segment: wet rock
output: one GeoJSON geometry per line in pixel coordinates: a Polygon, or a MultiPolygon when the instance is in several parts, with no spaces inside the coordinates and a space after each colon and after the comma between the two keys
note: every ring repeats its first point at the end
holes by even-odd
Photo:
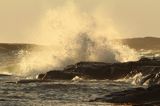
{"type": "Polygon", "coordinates": [[[142,57],[139,61],[140,62],[144,62],[151,61],[153,60],[145,57],[142,57]]]}
{"type": "MultiPolygon", "coordinates": [[[[16,82],[17,84],[22,83],[30,83],[43,82],[51,82],[51,80],[45,80],[33,79],[23,79],[25,80],[20,80],[16,82]]],[[[9,83],[11,83],[10,81],[9,83]]],[[[8,83],[8,82],[7,81],[7,83],[8,83]]]]}
{"type": "Polygon", "coordinates": [[[156,85],[146,88],[135,88],[119,92],[112,93],[101,98],[97,98],[94,100],[90,100],[90,102],[104,102],[117,103],[128,104],[126,103],[133,104],[138,104],[136,105],[145,104],[152,104],[157,103],[159,102],[160,104],[160,85],[156,85]]]}
{"type": "Polygon", "coordinates": [[[145,84],[146,83],[151,86],[152,85],[156,84],[160,84],[160,66],[142,66],[136,69],[138,71],[134,71],[136,72],[131,74],[133,75],[127,75],[131,77],[132,76],[136,75],[137,73],[141,73],[142,75],[140,80],[138,84],[141,85],[145,84]]]}
{"type": "Polygon", "coordinates": [[[46,75],[44,74],[40,74],[36,76],[36,79],[44,79],[42,78],[46,75]]]}
{"type": "Polygon", "coordinates": [[[76,75],[75,74],[62,71],[56,70],[52,70],[54,71],[50,71],[45,74],[43,75],[45,76],[41,75],[43,77],[42,80],[49,79],[62,80],[69,80],[73,79],[76,75]]]}
{"type": "Polygon", "coordinates": [[[126,77],[131,77],[137,74],[138,73],[142,73],[143,79],[144,80],[139,83],[143,84],[148,81],[150,82],[150,84],[158,83],[160,78],[158,73],[160,73],[160,61],[155,59],[147,59],[145,58],[135,62],[116,63],[111,64],[113,63],[95,62],[80,62],[73,65],[69,65],[67,66],[62,70],[53,70],[46,72],[48,73],[40,74],[38,77],[38,79],[54,79],[71,80],[73,77],[78,76],[87,79],[97,79],[101,80],[106,79],[115,80],[126,77]]]}

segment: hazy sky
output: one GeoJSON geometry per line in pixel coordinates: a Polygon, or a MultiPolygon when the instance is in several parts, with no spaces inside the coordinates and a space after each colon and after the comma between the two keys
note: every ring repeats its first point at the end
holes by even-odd
{"type": "MultiPolygon", "coordinates": [[[[114,24],[114,26],[122,37],[130,37],[155,36],[160,37],[160,28],[160,0],[72,0],[81,11],[87,12],[89,14],[94,10],[97,8],[101,7],[106,14],[111,18],[114,24]]],[[[24,42],[27,37],[32,31],[32,29],[36,27],[41,19],[49,9],[53,9],[58,7],[62,7],[64,6],[66,2],[71,1],[71,0],[0,0],[0,42],[24,42]]]]}

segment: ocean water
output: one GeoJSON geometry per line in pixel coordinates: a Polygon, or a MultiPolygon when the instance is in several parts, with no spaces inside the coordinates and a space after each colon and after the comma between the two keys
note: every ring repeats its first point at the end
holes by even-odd
{"type": "MultiPolygon", "coordinates": [[[[17,68],[17,64],[19,60],[17,53],[19,53],[14,51],[15,52],[0,52],[0,74],[14,74],[10,76],[0,76],[0,106],[116,106],[116,104],[97,102],[89,102],[87,101],[92,100],[98,97],[101,97],[108,94],[112,92],[120,91],[131,88],[137,87],[138,86],[125,79],[117,81],[103,80],[74,80],[76,81],[71,80],[65,81],[67,80],[55,80],[50,82],[22,83],[14,83],[17,81],[22,79],[26,79],[26,77],[22,76],[18,76],[14,73],[22,71],[17,68]]],[[[141,54],[144,55],[149,55],[150,57],[150,52],[143,51],[141,54]]],[[[158,53],[156,52],[157,55],[160,54],[158,51],[158,53]]]]}
{"type": "Polygon", "coordinates": [[[12,76],[7,76],[5,77],[1,77],[0,80],[0,106],[109,106],[113,105],[117,106],[115,104],[96,102],[88,102],[88,101],[97,97],[100,97],[110,93],[113,92],[124,90],[130,88],[137,87],[134,85],[132,85],[128,83],[114,81],[104,80],[90,80],[72,81],[56,80],[51,82],[31,83],[23,83],[25,84],[19,83],[12,83],[22,78],[18,77],[12,76]]]}
{"type": "Polygon", "coordinates": [[[17,59],[16,55],[7,55],[3,54],[2,56],[1,54],[1,61],[0,68],[1,74],[14,74],[10,76],[0,76],[0,106],[110,106],[115,104],[96,102],[87,102],[90,100],[103,96],[112,92],[119,91],[130,88],[131,88],[136,86],[129,83],[113,81],[105,80],[74,80],[76,81],[68,80],[69,81],[63,80],[55,80],[51,82],[43,82],[37,83],[39,82],[33,83],[15,83],[18,81],[22,79],[26,79],[26,77],[22,76],[18,76],[15,74],[18,69],[17,66],[18,59],[17,59]]]}

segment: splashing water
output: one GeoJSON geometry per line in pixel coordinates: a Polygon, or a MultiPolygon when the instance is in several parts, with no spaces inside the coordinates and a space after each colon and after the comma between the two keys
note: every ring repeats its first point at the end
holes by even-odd
{"type": "Polygon", "coordinates": [[[115,80],[118,82],[125,82],[130,83],[134,85],[140,85],[140,83],[143,77],[142,73],[139,73],[135,74],[135,75],[130,77],[126,77],[121,79],[115,80]]]}
{"type": "Polygon", "coordinates": [[[20,75],[27,75],[39,73],[45,71],[52,69],[62,68],[69,64],[73,64],[79,61],[95,61],[112,62],[121,61],[119,62],[133,61],[138,60],[139,56],[137,52],[127,46],[123,45],[122,42],[114,40],[112,39],[119,38],[118,33],[115,29],[112,20],[106,15],[99,10],[101,9],[96,9],[95,12],[89,14],[79,10],[75,3],[69,1],[65,6],[61,7],[57,7],[56,9],[51,9],[47,12],[39,23],[38,27],[35,28],[31,35],[30,41],[35,43],[47,45],[46,48],[41,50],[35,49],[30,52],[23,55],[19,64],[20,66],[20,75]]]}

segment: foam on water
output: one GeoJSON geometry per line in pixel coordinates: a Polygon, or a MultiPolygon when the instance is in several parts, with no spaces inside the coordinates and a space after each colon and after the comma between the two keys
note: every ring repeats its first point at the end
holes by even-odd
{"type": "Polygon", "coordinates": [[[139,85],[139,84],[141,81],[143,76],[142,73],[138,73],[133,76],[127,77],[120,79],[116,80],[117,82],[121,81],[119,82],[125,82],[130,83],[134,85],[139,85]]]}

